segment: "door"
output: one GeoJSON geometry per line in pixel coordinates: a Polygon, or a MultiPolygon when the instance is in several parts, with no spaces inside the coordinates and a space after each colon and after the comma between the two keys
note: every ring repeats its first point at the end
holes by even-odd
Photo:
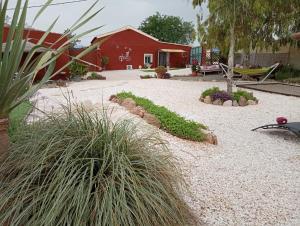
{"type": "Polygon", "coordinates": [[[167,53],[165,52],[159,52],[159,66],[163,66],[167,67],[167,53]]]}

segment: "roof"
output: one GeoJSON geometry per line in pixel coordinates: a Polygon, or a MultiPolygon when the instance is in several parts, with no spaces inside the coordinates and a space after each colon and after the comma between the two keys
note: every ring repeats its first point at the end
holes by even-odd
{"type": "MultiPolygon", "coordinates": [[[[37,45],[28,41],[25,43],[25,47],[24,52],[31,52],[29,51],[37,45]]],[[[47,49],[43,47],[38,47],[40,48],[36,49],[36,52],[42,53],[40,52],[45,52],[47,49]]],[[[3,43],[2,45],[2,49],[3,51],[6,47],[6,43],[3,43]]]]}
{"type": "Polygon", "coordinates": [[[131,26],[126,26],[119,29],[109,32],[103,34],[96,37],[92,40],[92,43],[95,39],[99,39],[119,33],[127,30],[131,30],[138,33],[151,39],[158,42],[166,44],[169,44],[183,46],[191,47],[191,45],[180,44],[176,43],[165,42],[161,41],[158,39],[142,31],[131,26]]]}

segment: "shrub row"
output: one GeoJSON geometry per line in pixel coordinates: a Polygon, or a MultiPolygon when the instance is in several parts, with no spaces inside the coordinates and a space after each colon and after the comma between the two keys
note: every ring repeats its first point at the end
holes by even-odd
{"type": "Polygon", "coordinates": [[[194,121],[188,120],[174,112],[173,112],[162,106],[158,106],[151,101],[145,98],[138,97],[134,95],[130,92],[122,92],[116,95],[117,97],[123,100],[127,98],[131,98],[135,101],[137,105],[143,107],[148,113],[152,114],[157,117],[161,124],[163,129],[169,133],[180,138],[186,139],[194,141],[204,141],[205,135],[201,129],[205,129],[207,128],[203,125],[194,121]]]}

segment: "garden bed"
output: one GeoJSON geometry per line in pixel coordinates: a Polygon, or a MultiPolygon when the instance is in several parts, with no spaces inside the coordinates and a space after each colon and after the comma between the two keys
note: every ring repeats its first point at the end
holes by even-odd
{"type": "Polygon", "coordinates": [[[238,90],[231,95],[226,92],[227,91],[221,90],[217,87],[213,87],[211,88],[206,90],[201,94],[200,101],[209,104],[224,106],[228,106],[228,107],[232,106],[237,107],[241,106],[242,107],[249,105],[254,105],[258,104],[258,99],[252,95],[254,94],[243,90],[238,90]]]}
{"type": "Polygon", "coordinates": [[[217,144],[217,139],[215,135],[207,131],[206,132],[207,127],[197,122],[186,119],[174,112],[173,112],[162,106],[158,106],[151,101],[145,98],[138,97],[129,92],[122,92],[115,95],[110,96],[110,101],[117,103],[123,106],[133,114],[137,115],[142,118],[148,123],[157,127],[173,135],[183,139],[200,142],[206,141],[212,144],[217,144]]]}

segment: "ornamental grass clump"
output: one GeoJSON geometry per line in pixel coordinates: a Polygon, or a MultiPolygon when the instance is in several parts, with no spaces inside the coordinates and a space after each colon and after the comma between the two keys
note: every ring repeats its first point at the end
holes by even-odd
{"type": "Polygon", "coordinates": [[[47,118],[29,125],[25,125],[13,135],[9,155],[0,168],[0,225],[100,225],[104,226],[125,225],[160,225],[179,226],[193,224],[193,215],[179,194],[184,187],[184,182],[169,153],[163,141],[152,135],[138,134],[135,126],[125,120],[112,123],[105,112],[101,114],[89,114],[80,108],[74,112],[68,111],[62,115],[52,115],[47,118]]]}

